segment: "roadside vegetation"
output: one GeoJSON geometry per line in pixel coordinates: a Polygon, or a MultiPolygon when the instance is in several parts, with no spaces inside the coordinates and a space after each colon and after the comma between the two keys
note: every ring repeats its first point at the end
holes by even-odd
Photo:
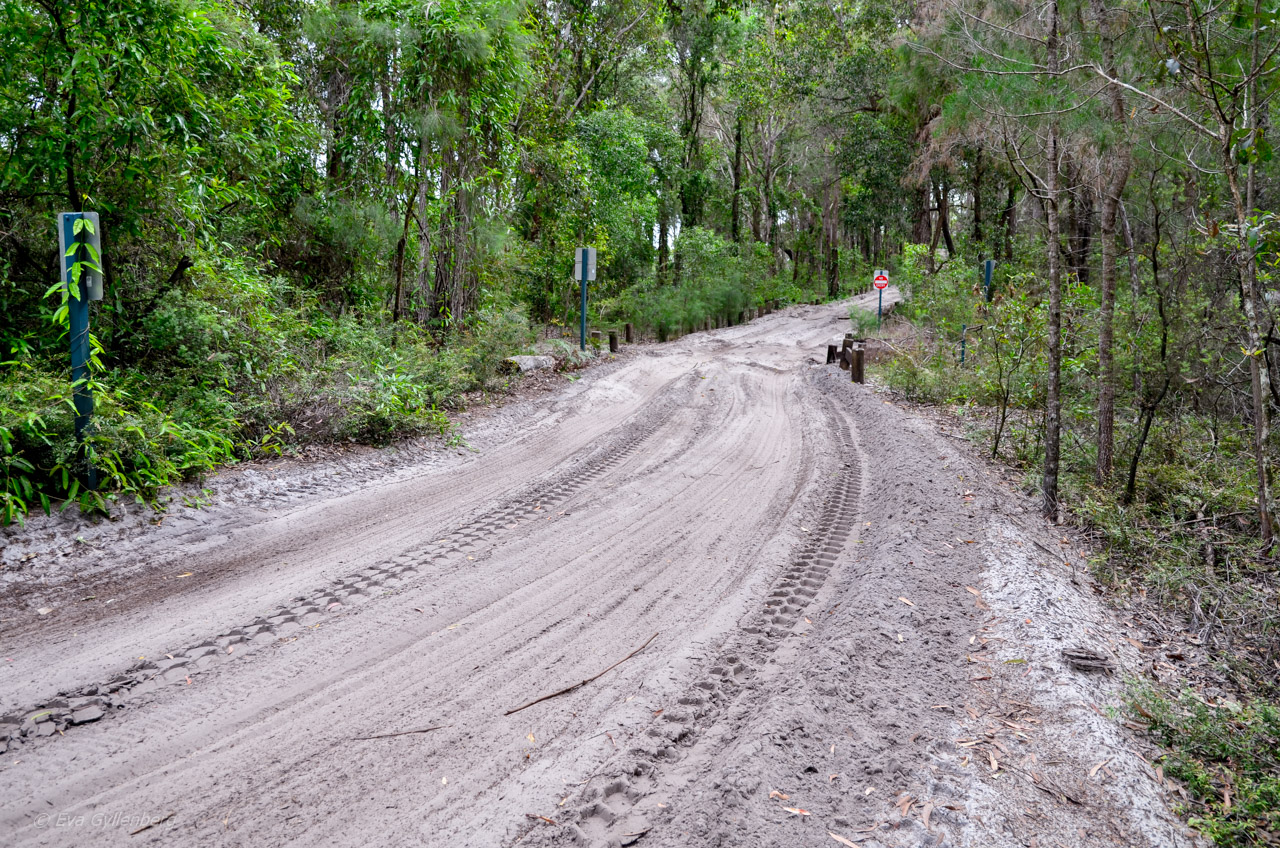
{"type": "Polygon", "coordinates": [[[884,162],[906,162],[903,129],[895,113],[849,112],[848,92],[870,104],[892,59],[894,20],[885,6],[628,1],[603,5],[517,2],[127,0],[123,2],[16,0],[0,16],[0,521],[20,523],[29,511],[69,505],[106,513],[121,496],[154,501],[164,486],[227,463],[326,441],[382,442],[406,434],[450,431],[449,416],[472,393],[504,390],[500,360],[574,334],[579,294],[571,275],[573,248],[593,244],[600,251],[589,316],[593,329],[632,323],[647,336],[665,338],[769,302],[781,305],[847,291],[870,259],[894,248],[884,234],[905,195],[884,162]],[[88,258],[105,276],[105,300],[92,306],[94,427],[77,442],[68,362],[68,288],[60,283],[55,214],[83,210],[100,214],[103,254],[88,258]],[[86,488],[88,465],[98,469],[98,491],[86,488]],[[850,181],[873,170],[879,182],[850,181]]]}

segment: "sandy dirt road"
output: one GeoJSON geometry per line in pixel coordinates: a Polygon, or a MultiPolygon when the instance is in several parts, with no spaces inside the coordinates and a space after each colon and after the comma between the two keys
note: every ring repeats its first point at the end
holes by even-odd
{"type": "Polygon", "coordinates": [[[1106,709],[1119,701],[1115,680],[1071,671],[1060,650],[1081,645],[1136,669],[1138,634],[1100,607],[1069,541],[1036,518],[1027,501],[956,439],[822,362],[826,344],[846,328],[847,304],[794,308],[751,323],[634,351],[547,396],[514,404],[463,430],[471,450],[392,450],[373,460],[213,481],[213,506],[147,522],[71,530],[33,522],[29,539],[10,534],[8,563],[18,549],[44,552],[22,569],[5,568],[0,637],[0,845],[658,845],[1061,846],[1194,844],[1168,810],[1160,779],[1106,709]],[[643,646],[639,653],[578,689],[510,714],[513,708],[591,677],[643,646]]]}

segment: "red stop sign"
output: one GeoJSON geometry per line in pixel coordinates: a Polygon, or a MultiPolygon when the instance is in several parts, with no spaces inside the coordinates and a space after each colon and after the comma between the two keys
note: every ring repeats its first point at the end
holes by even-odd
{"type": "Polygon", "coordinates": [[[874,277],[874,284],[875,288],[883,290],[888,286],[889,283],[887,275],[879,274],[874,277]]]}

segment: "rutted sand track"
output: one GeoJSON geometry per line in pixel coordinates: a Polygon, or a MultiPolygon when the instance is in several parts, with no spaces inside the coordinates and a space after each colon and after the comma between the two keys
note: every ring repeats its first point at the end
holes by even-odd
{"type": "MultiPolygon", "coordinates": [[[[860,845],[1017,844],[986,825],[983,814],[1022,803],[1016,795],[975,783],[946,741],[962,732],[960,702],[982,700],[969,677],[966,643],[983,625],[962,585],[982,585],[984,549],[926,563],[911,542],[941,545],[915,526],[971,519],[969,500],[928,509],[932,445],[899,440],[902,456],[867,447],[868,434],[897,413],[816,363],[843,326],[844,306],[805,307],[653,349],[588,377],[552,398],[522,403],[467,435],[479,453],[426,459],[326,496],[322,490],[254,516],[223,507],[181,534],[137,533],[118,546],[125,558],[90,552],[41,584],[13,581],[2,623],[1,734],[13,736],[0,760],[0,838],[6,844],[444,845],[583,844],[833,844],[826,830],[861,827],[860,845]],[[939,809],[913,830],[908,813],[889,823],[894,791],[916,791],[930,768],[939,809]],[[656,634],[648,648],[591,684],[507,717],[504,711],[595,674],[656,634]],[[43,619],[33,612],[38,598],[59,594],[119,595],[114,607],[63,605],[43,619]],[[867,775],[893,773],[870,793],[844,765],[856,730],[867,775]],[[770,788],[798,793],[818,775],[807,816],[786,812],[770,788]],[[885,503],[902,503],[913,517],[881,527],[885,503]],[[131,837],[136,828],[172,813],[163,823],[131,837]]],[[[1097,823],[1101,803],[1084,811],[1053,807],[1064,835],[1097,823]]],[[[1135,818],[1136,844],[1174,844],[1135,818]]],[[[1153,788],[1133,804],[1167,820],[1153,788]]]]}

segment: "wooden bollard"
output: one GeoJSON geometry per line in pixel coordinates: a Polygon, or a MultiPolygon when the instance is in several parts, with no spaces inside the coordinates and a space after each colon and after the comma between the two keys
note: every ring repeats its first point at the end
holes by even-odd
{"type": "Polygon", "coordinates": [[[633,335],[633,324],[629,322],[624,324],[624,334],[625,342],[629,344],[633,343],[634,338],[633,335]]]}
{"type": "Polygon", "coordinates": [[[612,330],[609,333],[609,348],[611,353],[618,353],[619,351],[618,331],[612,330]]]}
{"type": "Polygon", "coordinates": [[[846,336],[842,341],[841,350],[839,356],[840,367],[844,370],[850,370],[853,358],[852,351],[854,346],[854,342],[850,336],[846,336]]]}
{"type": "Polygon", "coordinates": [[[864,349],[860,346],[852,348],[852,360],[850,369],[851,375],[851,382],[860,384],[865,382],[864,359],[864,349]]]}
{"type": "Polygon", "coordinates": [[[837,346],[833,344],[829,344],[827,347],[827,351],[826,364],[831,364],[837,360],[837,346]]]}
{"type": "Polygon", "coordinates": [[[600,330],[591,330],[589,336],[594,341],[600,341],[602,338],[602,334],[600,330]]]}

